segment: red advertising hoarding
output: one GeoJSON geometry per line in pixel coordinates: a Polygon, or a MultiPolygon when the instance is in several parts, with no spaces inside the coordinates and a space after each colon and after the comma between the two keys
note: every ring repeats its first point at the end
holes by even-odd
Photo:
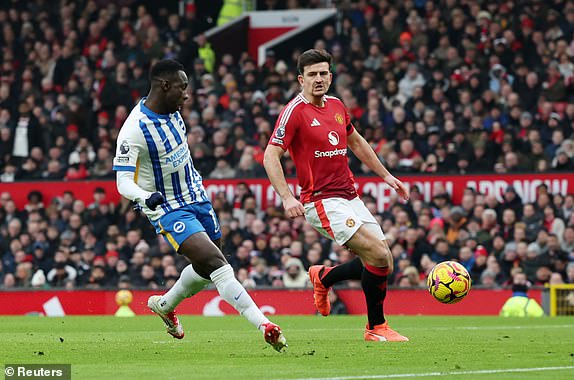
{"type": "MultiPolygon", "coordinates": [[[[61,291],[40,290],[36,291],[0,291],[0,315],[21,315],[30,314],[54,316],[73,315],[113,315],[118,309],[115,299],[116,291],[80,290],[61,291]]],[[[385,312],[390,315],[497,315],[505,301],[511,296],[511,290],[497,290],[473,289],[465,299],[458,304],[450,305],[441,304],[433,299],[425,289],[390,289],[385,304],[385,312]]],[[[250,290],[250,294],[265,314],[273,315],[312,315],[316,313],[311,290],[293,290],[279,289],[277,290],[250,290]]],[[[196,295],[192,299],[186,300],[177,308],[179,314],[214,316],[237,314],[235,310],[221,298],[216,290],[205,290],[196,295]]],[[[338,290],[340,297],[347,307],[350,314],[366,314],[366,309],[363,292],[357,289],[338,290]]],[[[149,315],[149,311],[146,307],[148,296],[158,293],[153,291],[133,291],[134,300],[129,306],[137,315],[149,315]]],[[[541,290],[531,290],[528,294],[540,303],[541,290]]]]}
{"type": "MultiPolygon", "coordinates": [[[[574,193],[574,173],[555,173],[549,174],[537,173],[525,174],[501,175],[496,174],[476,175],[441,175],[399,176],[410,187],[416,185],[423,195],[425,201],[430,201],[433,194],[442,189],[446,190],[451,196],[455,203],[460,203],[464,190],[469,187],[486,194],[493,194],[502,200],[502,194],[508,185],[512,185],[525,203],[535,201],[536,188],[543,183],[549,187],[550,192],[563,194],[574,193]]],[[[92,195],[95,187],[103,187],[106,191],[108,201],[116,203],[121,199],[116,189],[115,181],[83,181],[81,182],[30,182],[4,183],[0,184],[0,192],[6,191],[10,192],[18,207],[23,207],[27,202],[26,198],[29,192],[33,190],[41,191],[45,198],[45,203],[49,203],[52,198],[61,196],[66,191],[72,191],[75,197],[82,200],[88,204],[93,201],[92,195]]],[[[280,199],[266,178],[254,179],[204,180],[204,184],[208,193],[213,198],[218,192],[224,192],[228,200],[232,201],[237,184],[242,182],[248,185],[256,197],[259,206],[264,209],[270,205],[281,205],[280,199]]],[[[376,198],[379,212],[382,212],[389,203],[394,192],[378,177],[356,177],[355,182],[359,194],[367,193],[372,195],[376,198]]],[[[294,193],[299,193],[296,178],[289,178],[288,182],[294,193]]]]}

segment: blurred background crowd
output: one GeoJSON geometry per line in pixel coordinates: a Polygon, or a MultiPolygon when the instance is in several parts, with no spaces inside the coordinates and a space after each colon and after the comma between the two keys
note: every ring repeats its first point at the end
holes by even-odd
{"type": "MultiPolygon", "coordinates": [[[[133,105],[148,92],[148,66],[163,58],[176,58],[184,64],[190,79],[190,100],[182,111],[195,166],[206,179],[263,177],[262,155],[281,108],[298,92],[296,56],[310,46],[329,50],[334,56],[332,93],[345,101],[354,124],[393,173],[496,173],[572,171],[574,152],[574,1],[386,0],[337,1],[338,21],[324,26],[320,35],[289,57],[278,57],[271,51],[262,67],[246,54],[236,61],[231,55],[216,56],[203,32],[212,25],[193,7],[186,7],[183,17],[161,6],[148,7],[135,1],[10,1],[0,3],[0,181],[113,179],[112,163],[118,131],[133,105]]],[[[384,213],[377,213],[374,200],[367,194],[365,200],[382,225],[390,241],[396,262],[392,283],[398,286],[419,286],[434,263],[456,258],[470,270],[474,283],[489,286],[509,285],[514,272],[523,271],[532,284],[574,282],[574,195],[550,193],[546,186],[539,186],[535,203],[525,205],[512,187],[505,189],[503,202],[468,189],[460,205],[453,205],[446,192],[438,192],[426,203],[414,187],[408,205],[394,201],[384,213]]],[[[128,203],[110,204],[103,189],[94,192],[93,204],[84,204],[70,192],[57,199],[43,199],[40,193],[30,192],[26,207],[17,210],[9,192],[0,192],[0,285],[4,287],[170,287],[185,264],[128,203]]],[[[232,203],[222,194],[213,201],[224,232],[225,251],[244,286],[307,287],[306,267],[316,263],[338,264],[354,257],[347,250],[320,237],[303,219],[287,220],[279,208],[260,211],[247,185],[239,185],[232,203]]],[[[267,0],[261,9],[313,7],[319,2],[267,0]]],[[[372,175],[356,158],[350,157],[351,168],[356,175],[372,175]]],[[[287,156],[283,162],[286,175],[294,175],[294,164],[287,156]]]]}

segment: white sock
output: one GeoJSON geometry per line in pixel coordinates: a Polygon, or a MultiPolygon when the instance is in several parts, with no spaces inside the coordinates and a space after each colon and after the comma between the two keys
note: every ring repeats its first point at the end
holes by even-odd
{"type": "Polygon", "coordinates": [[[190,264],[184,268],[179,278],[169,291],[162,296],[160,302],[160,306],[164,312],[172,312],[184,299],[192,296],[203,290],[210,280],[204,278],[197,274],[193,268],[192,264],[190,264]]]}
{"type": "Polygon", "coordinates": [[[269,323],[269,319],[265,316],[254,302],[243,286],[236,279],[231,265],[227,264],[214,271],[210,276],[218,291],[221,297],[236,309],[244,317],[257,328],[263,332],[264,330],[263,324],[269,323]]]}

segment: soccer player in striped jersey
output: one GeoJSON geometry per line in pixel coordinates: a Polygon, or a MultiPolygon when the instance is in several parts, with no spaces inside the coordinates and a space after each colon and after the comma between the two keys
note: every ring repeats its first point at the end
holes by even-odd
{"type": "Polygon", "coordinates": [[[167,332],[179,340],[184,337],[183,329],[174,311],[178,304],[202,290],[210,281],[214,283],[220,295],[264,334],[265,340],[279,352],[286,347],[286,341],[279,327],[268,320],[263,314],[243,287],[236,279],[233,270],[221,252],[221,234],[219,222],[203,185],[201,175],[195,170],[191,157],[186,135],[186,128],[179,111],[188,97],[188,78],[179,62],[172,60],[164,60],[155,64],[150,71],[151,88],[148,96],[141,99],[131,112],[119,132],[114,167],[117,174],[117,187],[120,194],[138,204],[158,233],[162,235],[177,252],[187,257],[191,263],[183,270],[179,279],[167,293],[161,296],[151,296],[148,301],[148,307],[163,319],[167,327],[167,332]]]}
{"type": "Polygon", "coordinates": [[[367,303],[368,322],[363,339],[370,341],[407,341],[408,339],[391,329],[385,319],[383,307],[386,294],[387,276],[393,271],[393,260],[391,252],[381,227],[357,195],[352,174],[348,166],[347,148],[351,149],[358,158],[407,201],[408,193],[403,183],[389,173],[366,141],[354,128],[344,105],[338,98],[326,95],[332,80],[331,65],[331,55],[324,51],[312,49],[302,53],[298,60],[298,80],[303,90],[282,110],[264,155],[264,165],[271,183],[281,198],[287,215],[293,218],[304,215],[309,223],[323,235],[352,250],[359,258],[332,268],[327,268],[321,265],[313,266],[309,269],[309,275],[314,287],[314,298],[317,309],[323,315],[328,315],[330,311],[328,292],[335,282],[352,279],[360,279],[367,303]],[[296,199],[288,188],[279,158],[288,150],[294,161],[301,190],[300,200],[296,199]]]}

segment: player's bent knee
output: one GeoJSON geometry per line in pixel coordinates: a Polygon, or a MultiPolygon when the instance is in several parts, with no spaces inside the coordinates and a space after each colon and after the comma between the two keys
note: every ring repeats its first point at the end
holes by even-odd
{"type": "Polygon", "coordinates": [[[366,264],[368,264],[377,267],[386,267],[390,264],[388,258],[383,255],[382,255],[380,251],[372,250],[370,250],[369,254],[364,256],[363,259],[366,264]]]}
{"type": "Polygon", "coordinates": [[[205,278],[210,278],[211,273],[223,266],[228,264],[226,260],[222,257],[211,257],[200,260],[196,260],[193,264],[196,271],[200,275],[205,278]]]}
{"type": "Polygon", "coordinates": [[[217,269],[222,267],[223,266],[228,264],[227,260],[226,260],[222,254],[217,254],[219,255],[214,255],[206,258],[203,264],[206,269],[209,270],[210,273],[217,269]]]}
{"type": "Polygon", "coordinates": [[[386,242],[382,241],[378,241],[378,243],[372,245],[369,249],[369,257],[371,262],[367,262],[371,265],[379,267],[388,267],[391,273],[393,269],[393,261],[392,254],[386,242]]]}

